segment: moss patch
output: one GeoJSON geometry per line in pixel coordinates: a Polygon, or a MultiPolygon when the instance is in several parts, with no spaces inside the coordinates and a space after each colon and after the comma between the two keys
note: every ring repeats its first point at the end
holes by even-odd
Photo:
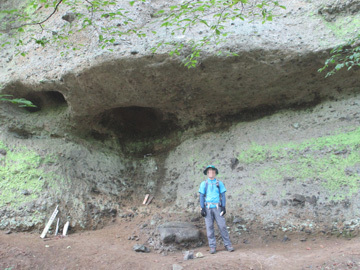
{"type": "Polygon", "coordinates": [[[357,192],[360,187],[360,127],[353,131],[325,137],[311,139],[300,143],[291,143],[271,145],[266,145],[252,144],[248,150],[242,152],[238,157],[240,162],[247,165],[262,163],[257,176],[258,181],[265,182],[276,183],[283,182],[285,178],[295,179],[298,181],[314,181],[330,192],[333,200],[340,200],[357,192]]]}
{"type": "Polygon", "coordinates": [[[360,17],[358,16],[356,17],[350,17],[352,18],[346,17],[339,17],[333,22],[329,22],[325,20],[324,21],[325,26],[331,30],[335,35],[336,37],[341,38],[347,37],[349,34],[353,34],[357,32],[359,30],[360,26],[360,17]]]}
{"type": "Polygon", "coordinates": [[[35,152],[25,148],[10,149],[5,144],[0,141],[0,149],[6,150],[6,155],[0,155],[0,208],[6,206],[10,206],[11,208],[15,208],[25,203],[35,200],[40,197],[45,189],[51,188],[56,190],[58,186],[57,184],[60,179],[57,175],[45,171],[44,166],[53,163],[53,158],[49,156],[42,157],[35,152]]]}

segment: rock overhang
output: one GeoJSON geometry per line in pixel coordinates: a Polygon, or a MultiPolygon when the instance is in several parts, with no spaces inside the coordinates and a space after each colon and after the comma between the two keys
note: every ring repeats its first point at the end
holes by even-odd
{"type": "MultiPolygon", "coordinates": [[[[202,25],[185,35],[169,36],[169,29],[161,28],[155,21],[158,17],[150,16],[157,10],[164,8],[164,3],[157,1],[136,4],[131,16],[139,15],[137,23],[157,29],[157,38],[148,33],[147,37],[123,36],[113,44],[108,44],[106,48],[113,52],[100,49],[93,31],[88,30],[74,37],[88,43],[84,51],[68,51],[62,58],[56,48],[50,47],[42,48],[30,43],[26,47],[30,52],[24,57],[5,57],[1,59],[6,62],[0,80],[3,84],[2,93],[27,98],[39,106],[32,112],[39,112],[59,107],[67,116],[70,128],[67,132],[78,133],[101,140],[116,138],[120,141],[156,140],[166,137],[178,137],[177,133],[190,129],[202,132],[214,127],[223,127],[234,121],[246,121],[269,114],[280,109],[314,105],[326,99],[333,99],[348,93],[358,92],[358,71],[341,72],[325,80],[325,74],[318,73],[329,53],[330,48],[342,41],[347,34],[333,30],[328,23],[340,23],[326,17],[330,8],[324,8],[324,0],[305,3],[298,1],[284,1],[287,10],[282,10],[270,21],[263,24],[259,21],[226,23],[230,34],[220,46],[204,46],[197,68],[188,70],[181,61],[191,49],[187,48],[179,57],[170,57],[168,53],[172,46],[163,46],[154,54],[150,50],[159,41],[170,42],[186,42],[193,38],[199,38],[206,34],[202,25]],[[219,50],[238,54],[236,56],[216,55],[219,50]]],[[[335,8],[331,9],[331,16],[336,13],[343,18],[357,16],[352,4],[339,5],[334,2],[335,8]]],[[[60,18],[66,10],[59,10],[49,22],[56,29],[66,22],[60,18]]]]}
{"type": "Polygon", "coordinates": [[[3,93],[10,93],[16,97],[27,97],[37,103],[53,105],[60,104],[68,104],[70,114],[73,119],[80,119],[92,117],[97,118],[107,115],[109,111],[124,108],[143,108],[145,116],[147,108],[154,110],[153,117],[158,118],[161,113],[166,118],[176,119],[177,125],[184,127],[190,122],[207,120],[208,117],[225,117],[239,114],[243,111],[251,111],[265,106],[279,109],[317,102],[327,98],[334,98],[340,94],[356,91],[358,84],[357,77],[359,71],[342,72],[332,77],[325,79],[323,74],[317,71],[325,58],[323,53],[319,54],[311,52],[302,55],[292,52],[255,50],[247,52],[241,52],[239,56],[229,57],[218,57],[212,56],[204,59],[197,69],[188,69],[182,66],[180,62],[175,60],[170,60],[164,56],[160,57],[145,57],[133,59],[117,59],[102,63],[77,73],[68,73],[59,80],[27,85],[20,82],[10,83],[3,89],[3,93]]]}

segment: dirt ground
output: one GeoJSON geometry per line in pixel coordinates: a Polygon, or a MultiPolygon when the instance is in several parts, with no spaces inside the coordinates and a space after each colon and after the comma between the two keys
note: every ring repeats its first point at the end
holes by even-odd
{"type": "Polygon", "coordinates": [[[360,239],[356,238],[349,240],[342,238],[309,238],[305,241],[301,241],[301,237],[291,236],[291,241],[274,240],[266,243],[253,239],[246,243],[234,245],[236,250],[232,253],[225,251],[223,247],[218,247],[218,252],[212,256],[206,246],[194,249],[194,254],[201,252],[205,257],[184,261],[182,251],[169,252],[165,255],[159,251],[151,249],[151,253],[137,253],[131,248],[136,244],[147,244],[147,235],[142,233],[139,225],[145,221],[139,216],[129,220],[120,219],[101,230],[72,233],[65,237],[49,236],[43,240],[38,233],[10,233],[4,231],[0,233],[0,270],[31,269],[130,269],[134,270],[141,269],[173,269],[175,264],[186,269],[252,269],[256,270],[267,269],[293,270],[298,269],[360,269],[360,239]],[[138,235],[139,240],[129,240],[129,235],[138,235]]]}

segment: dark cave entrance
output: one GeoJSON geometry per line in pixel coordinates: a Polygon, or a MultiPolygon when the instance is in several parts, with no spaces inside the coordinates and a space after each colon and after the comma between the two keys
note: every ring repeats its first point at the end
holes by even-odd
{"type": "Polygon", "coordinates": [[[37,107],[26,107],[25,109],[30,112],[38,112],[46,108],[53,108],[51,109],[57,108],[63,106],[67,106],[67,102],[63,94],[57,91],[45,91],[43,92],[31,92],[24,96],[25,99],[30,101],[37,107]]]}
{"type": "Polygon", "coordinates": [[[166,136],[175,131],[179,130],[178,122],[176,116],[172,114],[164,114],[158,109],[146,107],[131,106],[129,107],[119,107],[108,110],[102,113],[100,116],[99,124],[110,131],[120,139],[134,140],[152,138],[152,139],[166,136]]]}

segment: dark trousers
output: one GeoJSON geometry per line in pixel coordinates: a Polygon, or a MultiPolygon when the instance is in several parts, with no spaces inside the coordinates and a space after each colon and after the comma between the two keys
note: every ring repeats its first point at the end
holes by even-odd
{"type": "Polygon", "coordinates": [[[231,244],[226,226],[226,224],[224,216],[220,216],[220,208],[206,208],[207,216],[206,214],[205,221],[206,227],[208,240],[210,249],[211,248],[216,248],[216,241],[214,227],[214,221],[216,221],[218,227],[223,240],[225,246],[231,246],[231,244]]]}

